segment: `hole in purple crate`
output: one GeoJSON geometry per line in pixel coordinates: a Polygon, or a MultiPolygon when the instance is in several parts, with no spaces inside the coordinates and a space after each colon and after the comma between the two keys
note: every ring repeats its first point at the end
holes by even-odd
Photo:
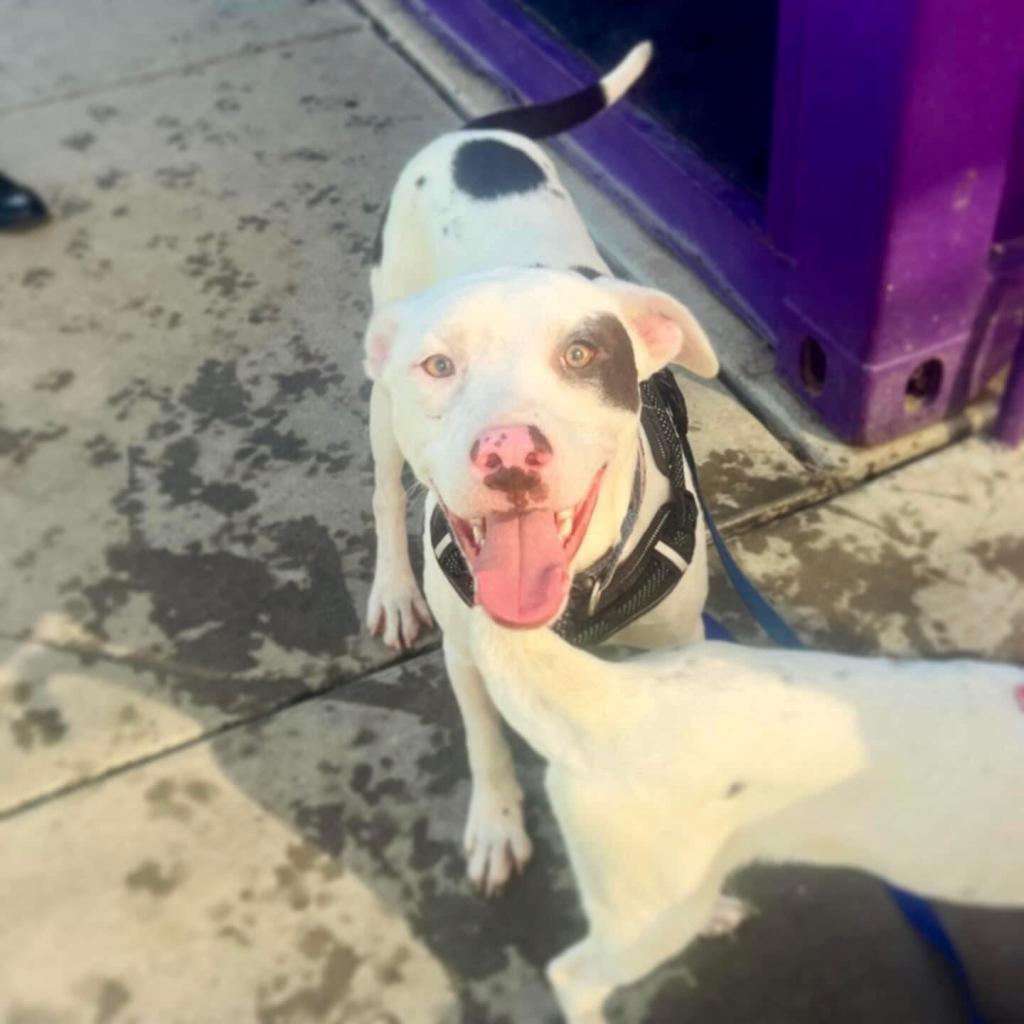
{"type": "Polygon", "coordinates": [[[800,352],[800,372],[802,381],[807,390],[813,395],[820,395],[823,390],[827,366],[827,360],[825,351],[821,344],[813,338],[808,337],[803,340],[800,352]]]}
{"type": "Polygon", "coordinates": [[[907,412],[912,413],[932,403],[937,397],[941,389],[943,376],[943,366],[940,360],[932,358],[917,366],[911,374],[907,381],[904,405],[907,412]]]}

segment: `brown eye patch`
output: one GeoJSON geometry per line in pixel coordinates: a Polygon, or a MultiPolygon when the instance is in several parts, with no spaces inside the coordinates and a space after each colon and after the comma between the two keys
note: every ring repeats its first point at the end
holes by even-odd
{"type": "Polygon", "coordinates": [[[562,380],[575,386],[586,386],[597,390],[606,403],[633,412],[638,411],[640,406],[638,374],[631,341],[625,327],[618,318],[611,314],[601,314],[587,319],[576,327],[555,351],[552,367],[562,380]],[[581,360],[579,350],[593,351],[592,357],[581,360]]]}

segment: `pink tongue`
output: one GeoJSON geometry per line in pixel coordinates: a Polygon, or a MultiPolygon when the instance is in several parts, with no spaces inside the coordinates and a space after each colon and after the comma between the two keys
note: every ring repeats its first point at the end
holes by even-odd
{"type": "Polygon", "coordinates": [[[477,601],[494,619],[506,625],[522,627],[540,626],[548,623],[559,610],[569,585],[566,558],[551,509],[517,514],[493,514],[486,517],[486,533],[482,549],[473,561],[477,601]]]}

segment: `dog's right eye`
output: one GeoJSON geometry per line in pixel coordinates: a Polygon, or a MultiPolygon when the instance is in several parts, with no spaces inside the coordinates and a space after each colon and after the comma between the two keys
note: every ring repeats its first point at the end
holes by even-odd
{"type": "Polygon", "coordinates": [[[455,366],[453,362],[449,357],[439,354],[435,354],[430,356],[420,364],[427,374],[435,378],[444,378],[453,375],[455,371],[455,366]]]}
{"type": "Polygon", "coordinates": [[[563,355],[563,361],[568,368],[575,370],[583,369],[591,363],[597,354],[596,348],[587,341],[576,341],[569,345],[563,355]]]}

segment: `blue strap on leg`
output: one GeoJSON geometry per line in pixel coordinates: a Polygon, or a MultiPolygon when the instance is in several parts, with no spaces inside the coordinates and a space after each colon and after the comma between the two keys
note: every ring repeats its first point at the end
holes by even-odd
{"type": "MultiPolygon", "coordinates": [[[[886,888],[905,918],[927,945],[941,957],[962,1000],[969,1024],[987,1024],[975,998],[966,969],[950,936],[930,903],[907,891],[885,883],[886,888]]],[[[790,649],[800,649],[805,647],[794,632],[750,581],[732,556],[708,511],[707,506],[698,490],[708,530],[727,575],[737,593],[757,623],[777,646],[790,649]]]]}

